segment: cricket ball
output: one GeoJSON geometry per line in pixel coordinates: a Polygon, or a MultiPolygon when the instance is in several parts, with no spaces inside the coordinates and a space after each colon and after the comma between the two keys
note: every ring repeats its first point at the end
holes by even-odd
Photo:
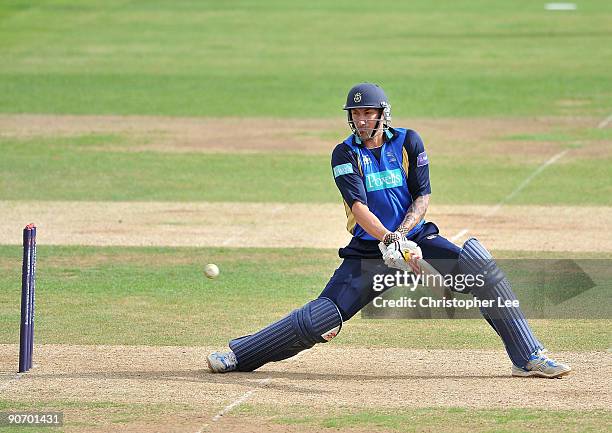
{"type": "Polygon", "coordinates": [[[213,264],[207,264],[204,269],[204,272],[207,278],[212,279],[216,278],[219,274],[219,269],[217,265],[213,264]]]}

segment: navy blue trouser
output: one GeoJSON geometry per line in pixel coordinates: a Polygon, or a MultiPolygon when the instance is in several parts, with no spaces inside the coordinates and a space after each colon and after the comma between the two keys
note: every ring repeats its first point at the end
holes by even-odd
{"type": "MultiPolygon", "coordinates": [[[[352,317],[376,297],[380,296],[381,292],[373,290],[373,275],[378,274],[394,273],[398,270],[388,268],[381,259],[368,259],[368,266],[364,266],[361,259],[353,258],[345,258],[340,266],[335,272],[319,297],[325,297],[334,301],[338,307],[345,321],[352,317]]],[[[424,259],[443,275],[453,274],[457,272],[457,260],[461,249],[457,246],[443,237],[438,235],[438,229],[436,225],[430,222],[425,224],[424,228],[412,239],[421,249],[424,259]]]]}
{"type": "MultiPolygon", "coordinates": [[[[325,297],[335,302],[341,314],[344,321],[348,320],[382,292],[373,290],[374,283],[373,278],[375,274],[395,273],[396,270],[387,268],[381,259],[368,259],[368,266],[364,266],[361,258],[345,258],[340,266],[335,272],[319,297],[325,297]]],[[[437,226],[430,222],[425,224],[423,230],[412,239],[421,249],[424,259],[443,275],[454,274],[458,272],[457,260],[462,249],[439,235],[437,226]]],[[[504,341],[508,353],[513,363],[523,368],[528,361],[524,350],[518,350],[526,346],[535,351],[543,348],[531,332],[526,322],[516,323],[507,323],[499,320],[490,318],[481,310],[486,320],[504,341]],[[527,341],[523,341],[519,345],[513,338],[503,337],[507,332],[500,333],[497,327],[514,328],[519,325],[523,333],[528,335],[527,341]]]]}

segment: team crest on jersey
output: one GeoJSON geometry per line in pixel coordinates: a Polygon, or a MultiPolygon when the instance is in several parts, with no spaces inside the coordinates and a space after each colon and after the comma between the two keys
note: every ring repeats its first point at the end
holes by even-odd
{"type": "Polygon", "coordinates": [[[368,157],[370,156],[364,155],[362,159],[363,159],[363,163],[364,165],[371,164],[371,159],[368,157]]]}
{"type": "Polygon", "coordinates": [[[389,162],[396,162],[397,160],[393,152],[387,152],[386,154],[389,162]]]}
{"type": "Polygon", "coordinates": [[[354,98],[354,102],[357,103],[361,102],[362,98],[362,94],[360,92],[356,92],[358,93],[355,93],[354,98]]]}

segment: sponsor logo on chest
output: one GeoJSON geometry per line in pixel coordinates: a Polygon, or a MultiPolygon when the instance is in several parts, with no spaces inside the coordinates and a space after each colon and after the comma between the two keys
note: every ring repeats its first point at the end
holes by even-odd
{"type": "Polygon", "coordinates": [[[374,191],[402,186],[402,173],[400,169],[387,170],[379,172],[371,173],[366,174],[365,178],[366,182],[365,182],[367,191],[374,191]]]}

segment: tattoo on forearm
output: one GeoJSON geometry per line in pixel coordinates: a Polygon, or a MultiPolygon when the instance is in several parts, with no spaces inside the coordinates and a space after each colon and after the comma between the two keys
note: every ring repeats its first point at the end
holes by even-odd
{"type": "Polygon", "coordinates": [[[423,195],[425,196],[420,196],[413,202],[409,208],[403,221],[398,228],[397,231],[403,234],[408,233],[425,215],[428,207],[429,201],[429,195],[423,195]]]}

